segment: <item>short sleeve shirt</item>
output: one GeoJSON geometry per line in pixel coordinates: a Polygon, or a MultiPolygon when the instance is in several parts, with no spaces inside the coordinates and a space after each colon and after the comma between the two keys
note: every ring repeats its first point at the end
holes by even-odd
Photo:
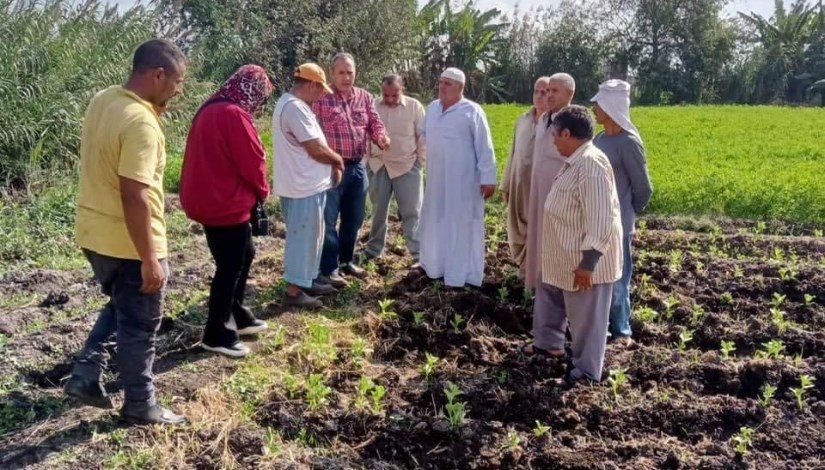
{"type": "Polygon", "coordinates": [[[303,101],[286,92],[278,101],[273,116],[272,136],[273,144],[273,193],[281,197],[303,198],[315,195],[330,188],[331,183],[332,166],[315,161],[301,144],[318,138],[326,146],[326,139],[311,108],[303,101]]]}
{"type": "Polygon", "coordinates": [[[168,257],[164,211],[163,174],[166,161],[165,140],[160,121],[151,104],[120,86],[113,86],[100,92],[91,100],[84,119],[80,150],[80,177],[75,225],[77,242],[82,247],[100,254],[121,259],[141,259],[127,230],[121,199],[120,176],[148,185],[148,200],[151,212],[151,231],[157,257],[161,259],[168,257]]]}

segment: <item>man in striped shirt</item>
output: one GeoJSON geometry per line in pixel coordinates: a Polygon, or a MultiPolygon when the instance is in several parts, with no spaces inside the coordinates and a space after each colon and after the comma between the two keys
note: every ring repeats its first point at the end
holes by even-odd
{"type": "Polygon", "coordinates": [[[581,380],[601,381],[613,282],[620,278],[622,270],[622,225],[619,204],[612,167],[606,156],[592,143],[594,122],[587,109],[580,106],[568,106],[555,115],[550,127],[555,145],[565,161],[544,204],[541,281],[536,290],[536,309],[546,312],[541,325],[534,329],[534,347],[554,351],[563,350],[568,322],[571,336],[572,369],[564,381],[569,387],[581,380]]]}
{"type": "Polygon", "coordinates": [[[332,92],[314,103],[312,108],[323,131],[329,147],[343,158],[346,167],[339,187],[328,189],[324,213],[325,233],[320,268],[319,284],[330,284],[336,287],[345,287],[348,283],[339,273],[339,268],[345,274],[361,278],[367,273],[352,262],[359,229],[364,221],[368,181],[364,160],[370,148],[369,141],[373,142],[382,150],[389,150],[390,139],[376,110],[373,98],[366,90],[354,86],[356,70],[353,57],[345,52],[334,55],[332,62],[332,92]],[[338,228],[339,213],[341,222],[338,228]]]}

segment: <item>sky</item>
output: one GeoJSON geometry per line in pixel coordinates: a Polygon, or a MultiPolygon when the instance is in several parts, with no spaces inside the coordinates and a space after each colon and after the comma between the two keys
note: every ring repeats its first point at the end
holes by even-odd
{"type": "MultiPolygon", "coordinates": [[[[535,6],[553,4],[558,3],[559,0],[477,0],[478,4],[481,9],[497,8],[505,12],[511,12],[517,2],[522,11],[527,10],[535,6]]],[[[737,11],[750,12],[752,11],[758,13],[767,18],[772,15],[773,10],[774,0],[732,0],[726,11],[730,15],[734,15],[737,11]]],[[[125,6],[130,6],[136,3],[136,0],[110,0],[110,2],[125,6]]],[[[418,0],[419,4],[424,4],[427,0],[418,0]]],[[[790,0],[785,0],[786,5],[790,4],[790,0]]]]}

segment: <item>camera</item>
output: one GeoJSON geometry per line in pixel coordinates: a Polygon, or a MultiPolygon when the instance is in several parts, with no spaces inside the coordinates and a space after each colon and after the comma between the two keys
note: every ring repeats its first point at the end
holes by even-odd
{"type": "Polygon", "coordinates": [[[252,209],[250,221],[252,234],[254,236],[264,236],[268,235],[269,229],[269,221],[262,201],[258,200],[252,209]]]}

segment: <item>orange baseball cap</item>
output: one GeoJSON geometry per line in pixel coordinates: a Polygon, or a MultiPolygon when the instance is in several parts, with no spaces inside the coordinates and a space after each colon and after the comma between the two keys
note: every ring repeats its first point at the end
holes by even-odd
{"type": "Polygon", "coordinates": [[[334,91],[327,85],[325,73],[322,68],[318,65],[314,63],[306,63],[299,66],[296,70],[294,76],[306,80],[322,84],[326,92],[331,94],[334,91]]]}

